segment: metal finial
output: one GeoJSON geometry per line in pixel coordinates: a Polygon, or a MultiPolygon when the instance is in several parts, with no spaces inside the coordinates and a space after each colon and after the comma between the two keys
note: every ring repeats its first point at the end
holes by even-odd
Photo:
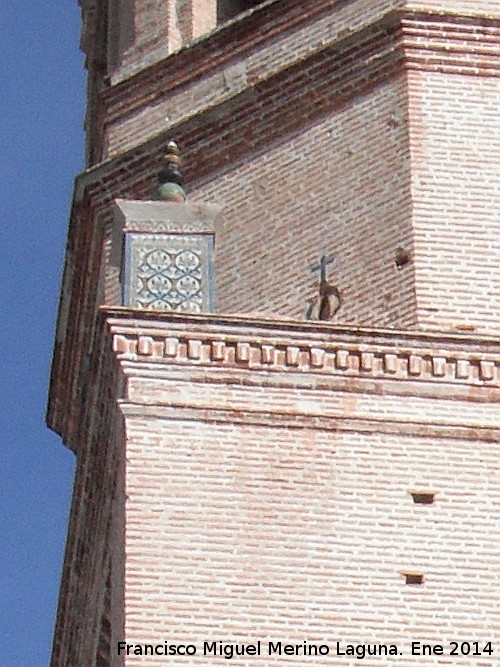
{"type": "Polygon", "coordinates": [[[187,197],[183,187],[182,159],[177,143],[171,140],[167,144],[165,153],[163,157],[163,163],[162,168],[159,174],[159,182],[155,194],[156,198],[161,200],[182,203],[186,201],[187,197]]]}

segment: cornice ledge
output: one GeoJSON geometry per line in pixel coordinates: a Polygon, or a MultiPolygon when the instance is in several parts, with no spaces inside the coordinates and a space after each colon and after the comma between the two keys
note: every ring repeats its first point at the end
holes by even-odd
{"type": "Polygon", "coordinates": [[[500,387],[500,342],[487,336],[476,336],[382,330],[267,319],[260,317],[209,315],[180,315],[116,309],[104,309],[118,360],[148,363],[247,369],[251,371],[294,371],[367,378],[435,382],[494,387],[500,387]]]}

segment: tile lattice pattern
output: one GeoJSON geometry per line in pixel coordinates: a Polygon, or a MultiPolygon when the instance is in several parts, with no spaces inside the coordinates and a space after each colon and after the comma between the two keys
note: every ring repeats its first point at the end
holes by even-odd
{"type": "Polygon", "coordinates": [[[142,260],[137,272],[138,288],[136,296],[137,302],[140,307],[161,310],[174,310],[200,312],[202,304],[201,283],[201,260],[200,253],[192,250],[186,249],[176,253],[170,252],[166,249],[157,249],[142,253],[142,260]]]}
{"type": "Polygon", "coordinates": [[[200,312],[207,309],[208,301],[208,250],[206,239],[196,238],[192,235],[186,236],[156,235],[132,235],[127,256],[128,263],[126,292],[128,304],[139,308],[165,311],[200,312]]]}

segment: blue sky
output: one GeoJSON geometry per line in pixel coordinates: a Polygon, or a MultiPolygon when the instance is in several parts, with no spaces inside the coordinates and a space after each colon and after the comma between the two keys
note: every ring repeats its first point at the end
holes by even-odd
{"type": "Polygon", "coordinates": [[[74,175],[83,169],[83,125],[85,85],[83,57],[79,50],[80,13],[76,0],[51,0],[45,3],[19,0],[3,3],[0,30],[1,137],[0,186],[1,225],[0,254],[1,353],[0,360],[0,664],[4,667],[48,667],[73,477],[74,457],[45,426],[44,419],[56,311],[74,175]]]}

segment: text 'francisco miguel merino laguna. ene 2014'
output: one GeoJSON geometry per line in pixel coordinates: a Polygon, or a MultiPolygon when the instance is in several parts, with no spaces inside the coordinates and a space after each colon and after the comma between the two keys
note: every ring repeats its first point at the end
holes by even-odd
{"type": "Polygon", "coordinates": [[[337,656],[352,656],[358,659],[362,659],[366,656],[388,656],[401,654],[396,644],[354,644],[335,642],[331,645],[313,643],[306,641],[297,644],[287,643],[280,641],[259,641],[252,643],[225,643],[221,641],[204,641],[200,651],[195,643],[182,644],[166,642],[159,644],[130,644],[126,642],[118,642],[117,647],[118,655],[179,655],[192,656],[198,654],[223,657],[229,660],[237,657],[269,655],[284,655],[307,656],[313,657],[330,655],[337,656]]]}

